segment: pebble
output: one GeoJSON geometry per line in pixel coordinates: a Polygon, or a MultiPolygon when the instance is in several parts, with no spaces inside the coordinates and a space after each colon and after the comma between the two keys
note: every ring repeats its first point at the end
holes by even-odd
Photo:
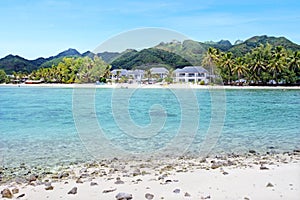
{"type": "Polygon", "coordinates": [[[269,170],[269,168],[263,165],[261,165],[260,168],[260,170],[269,170]]]}
{"type": "Polygon", "coordinates": [[[225,171],[221,174],[226,175],[230,174],[229,173],[225,171]]]}
{"type": "Polygon", "coordinates": [[[90,186],[95,186],[99,184],[95,182],[94,182],[92,182],[91,181],[90,186]]]}
{"type": "Polygon", "coordinates": [[[210,199],[211,198],[209,194],[208,196],[204,197],[201,197],[201,199],[210,199]]]}
{"type": "Polygon", "coordinates": [[[69,173],[67,172],[63,172],[58,175],[58,179],[66,178],[69,177],[69,173]]]}
{"type": "Polygon", "coordinates": [[[17,199],[21,198],[25,196],[25,194],[22,194],[18,196],[17,199]]]}
{"type": "Polygon", "coordinates": [[[115,196],[117,200],[129,200],[133,198],[132,195],[132,194],[125,193],[121,192],[123,193],[119,193],[115,196]]]}
{"type": "Polygon", "coordinates": [[[145,197],[147,200],[152,200],[154,197],[154,195],[149,193],[147,193],[146,192],[145,197]]]}
{"type": "Polygon", "coordinates": [[[266,186],[267,187],[274,187],[274,185],[273,184],[269,182],[266,186]]]}
{"type": "Polygon", "coordinates": [[[9,199],[13,198],[13,194],[11,192],[8,188],[6,188],[2,190],[1,193],[3,198],[9,198],[9,199]]]}
{"type": "Polygon", "coordinates": [[[45,190],[53,190],[55,188],[51,185],[49,185],[45,187],[45,190]]]}
{"type": "Polygon", "coordinates": [[[28,177],[28,181],[31,182],[36,181],[38,176],[33,174],[32,174],[28,177]]]}
{"type": "Polygon", "coordinates": [[[117,184],[124,184],[124,180],[123,182],[119,177],[115,179],[118,180],[114,183],[117,184]]]}
{"type": "Polygon", "coordinates": [[[187,192],[185,192],[184,196],[187,197],[191,197],[191,195],[187,192]]]}
{"type": "Polygon", "coordinates": [[[256,154],[256,151],[254,150],[249,150],[249,153],[254,154],[256,154]]]}
{"type": "Polygon", "coordinates": [[[83,183],[83,182],[79,177],[76,181],[76,183],[83,183]]]}
{"type": "Polygon", "coordinates": [[[139,169],[135,169],[133,172],[133,176],[136,176],[141,175],[141,171],[139,169]]]}
{"type": "Polygon", "coordinates": [[[116,188],[112,188],[114,189],[109,189],[103,190],[103,193],[108,193],[113,192],[117,190],[116,188]]]}
{"type": "Polygon", "coordinates": [[[68,193],[69,194],[76,194],[77,192],[77,187],[73,187],[68,193]]]}
{"type": "Polygon", "coordinates": [[[172,192],[177,194],[180,193],[180,189],[176,189],[172,192]]]}
{"type": "Polygon", "coordinates": [[[16,194],[19,193],[19,189],[17,188],[13,188],[12,190],[12,194],[16,194]]]}
{"type": "Polygon", "coordinates": [[[220,167],[222,167],[222,162],[218,161],[219,162],[213,162],[211,166],[211,169],[216,169],[220,167]]]}

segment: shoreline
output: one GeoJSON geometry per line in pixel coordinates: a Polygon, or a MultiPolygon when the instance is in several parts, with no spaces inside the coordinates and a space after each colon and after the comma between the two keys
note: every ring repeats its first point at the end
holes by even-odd
{"type": "Polygon", "coordinates": [[[119,88],[126,89],[177,89],[209,89],[207,90],[216,89],[235,89],[239,90],[248,89],[262,89],[277,90],[275,89],[284,90],[300,90],[300,86],[225,86],[217,85],[213,86],[207,85],[183,84],[172,84],[168,85],[152,84],[149,85],[145,84],[126,84],[128,83],[120,84],[107,84],[103,85],[89,84],[53,84],[43,83],[41,84],[0,84],[0,87],[23,87],[28,88],[26,87],[48,88],[86,88],[93,89],[102,88],[115,89],[119,88]]]}
{"type": "MultiPolygon", "coordinates": [[[[15,198],[21,195],[20,199],[88,199],[115,199],[118,194],[124,192],[132,195],[133,199],[146,199],[145,195],[149,196],[154,195],[154,199],[258,199],[298,199],[300,192],[300,150],[295,150],[289,153],[267,154],[258,154],[253,151],[244,155],[230,154],[226,156],[214,156],[206,158],[185,157],[173,158],[138,160],[124,160],[115,158],[110,160],[95,161],[87,162],[75,165],[66,165],[58,167],[54,170],[44,171],[39,174],[30,173],[0,185],[0,190],[8,189],[17,192],[12,196],[15,198]],[[70,190],[75,187],[77,188],[76,194],[68,194],[70,190]]],[[[23,169],[28,170],[24,164],[23,169]]]]}

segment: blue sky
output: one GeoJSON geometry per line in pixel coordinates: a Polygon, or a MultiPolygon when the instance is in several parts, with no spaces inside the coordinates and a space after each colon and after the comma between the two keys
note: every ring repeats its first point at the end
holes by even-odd
{"type": "Polygon", "coordinates": [[[130,1],[112,0],[107,1],[95,0],[84,1],[74,0],[0,0],[0,58],[10,54],[19,55],[31,59],[53,55],[69,48],[75,48],[81,52],[95,49],[98,45],[121,32],[144,27],[155,27],[171,29],[179,32],[194,40],[201,41],[228,39],[232,42],[238,39],[244,40],[255,35],[285,36],[292,41],[300,44],[300,0],[253,0],[249,1],[217,0],[188,0],[184,1],[174,0],[156,0],[148,1],[134,0],[130,1]]]}

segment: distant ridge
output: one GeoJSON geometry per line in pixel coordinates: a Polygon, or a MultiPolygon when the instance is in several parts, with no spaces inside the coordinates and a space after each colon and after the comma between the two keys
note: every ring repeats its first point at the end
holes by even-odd
{"type": "Polygon", "coordinates": [[[265,35],[261,36],[255,36],[246,40],[246,41],[237,44],[231,47],[228,51],[232,52],[236,55],[240,56],[251,51],[251,49],[252,49],[260,45],[261,44],[265,45],[268,43],[274,46],[282,46],[286,48],[287,49],[294,51],[299,51],[300,49],[300,45],[294,43],[284,37],[269,37],[265,35]]]}
{"type": "MultiPolygon", "coordinates": [[[[300,45],[296,44],[284,37],[271,37],[264,35],[260,36],[254,36],[244,41],[238,40],[233,45],[227,40],[222,40],[218,42],[208,41],[210,42],[200,42],[191,40],[187,40],[182,42],[174,41],[167,43],[162,42],[156,46],[151,48],[138,51],[130,49],[123,52],[101,52],[96,55],[100,57],[106,62],[112,64],[113,68],[130,68],[150,64],[167,64],[168,66],[181,65],[186,64],[185,62],[195,65],[201,64],[202,59],[209,47],[213,47],[225,52],[229,51],[234,53],[234,55],[241,56],[250,51],[261,44],[266,44],[268,43],[274,46],[282,46],[289,50],[296,51],[300,51],[300,45]],[[186,60],[186,62],[178,58],[178,54],[186,60]],[[167,57],[167,59],[161,58],[160,53],[167,57]],[[174,58],[176,62],[169,60],[174,58]]],[[[82,53],[82,54],[75,49],[70,48],[54,56],[47,58],[42,57],[32,60],[26,59],[17,55],[9,55],[0,59],[0,69],[4,69],[7,74],[11,74],[14,72],[23,72],[30,73],[34,70],[41,68],[47,68],[57,64],[65,57],[82,57],[87,56],[92,58],[97,54],[90,51],[82,53]]]]}

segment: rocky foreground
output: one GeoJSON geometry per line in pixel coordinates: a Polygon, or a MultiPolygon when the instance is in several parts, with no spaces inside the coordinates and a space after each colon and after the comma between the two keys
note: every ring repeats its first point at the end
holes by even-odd
{"type": "Polygon", "coordinates": [[[260,155],[253,151],[249,151],[249,153],[244,155],[238,155],[232,154],[225,156],[216,156],[203,159],[203,158],[182,157],[174,159],[168,158],[160,160],[155,159],[126,161],[117,159],[107,160],[67,166],[60,166],[52,169],[38,168],[30,169],[24,163],[19,167],[11,169],[7,168],[0,168],[1,183],[0,187],[2,198],[27,200],[60,199],[103,199],[120,200],[135,199],[139,200],[146,199],[245,199],[299,199],[300,193],[300,151],[296,150],[294,152],[279,154],[270,154],[260,155]]]}

